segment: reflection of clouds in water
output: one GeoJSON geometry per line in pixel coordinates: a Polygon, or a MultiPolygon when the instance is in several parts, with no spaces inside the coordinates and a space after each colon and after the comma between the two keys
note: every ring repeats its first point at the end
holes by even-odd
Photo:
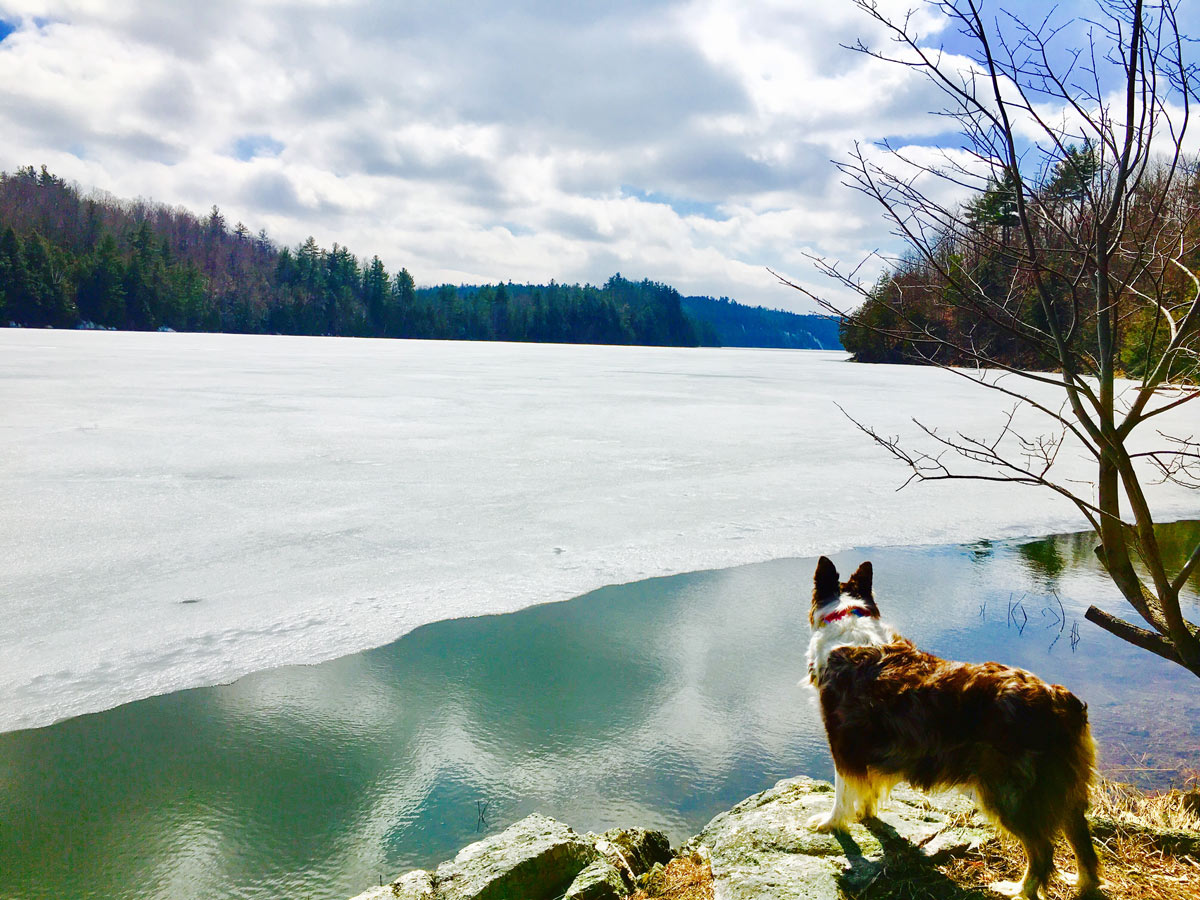
{"type": "Polygon", "coordinates": [[[748,743],[768,759],[793,751],[798,730],[812,732],[821,727],[809,695],[796,684],[803,678],[808,629],[804,619],[808,599],[797,589],[789,567],[771,565],[705,573],[675,601],[663,654],[672,666],[672,679],[677,688],[659,710],[657,721],[644,723],[641,743],[655,744],[689,762],[704,777],[715,780],[746,755],[748,743]]]}
{"type": "Polygon", "coordinates": [[[236,836],[226,833],[204,821],[172,822],[170,853],[149,857],[157,863],[152,878],[161,895],[183,897],[192,895],[196,883],[204,883],[224,875],[236,878],[236,873],[226,869],[229,860],[237,856],[236,836]]]}
{"type": "MultiPolygon", "coordinates": [[[[323,664],[265,671],[226,686],[164,696],[38,731],[0,736],[0,766],[33,772],[36,760],[61,760],[25,780],[0,778],[0,808],[32,809],[28,860],[0,834],[0,856],[64,896],[79,888],[84,873],[115,897],[169,898],[183,883],[206,896],[352,893],[383,875],[449,858],[463,845],[537,810],[587,830],[632,824],[667,829],[677,841],[696,832],[711,816],[782,777],[801,773],[829,777],[831,768],[819,713],[803,680],[813,560],[782,561],[605,588],[568,602],[497,617],[453,620],[416,630],[394,644],[323,664]],[[76,812],[88,807],[93,831],[82,833],[76,812]],[[486,826],[477,829],[478,801],[490,803],[486,826]],[[112,744],[125,748],[121,757],[91,751],[112,744]],[[114,855],[124,860],[121,873],[103,869],[114,855]],[[72,864],[51,858],[61,843],[72,864]]],[[[1200,720],[1192,676],[1123,644],[1081,620],[1090,602],[1120,610],[1120,600],[1092,556],[1089,539],[1071,538],[1032,550],[1012,544],[871,549],[835,555],[843,575],[869,557],[884,617],[924,648],[956,660],[998,659],[1066,685],[1088,702],[1104,765],[1171,766],[1196,747],[1186,723],[1200,720]],[[1082,623],[1079,647],[1053,640],[1050,591],[1057,592],[1068,618],[1082,623]],[[1023,597],[1030,624],[1021,632],[1005,621],[1012,597],[1023,597]]],[[[6,880],[0,870],[0,894],[23,894],[6,880]]]]}
{"type": "Polygon", "coordinates": [[[499,768],[491,754],[474,739],[470,722],[454,709],[446,709],[444,713],[423,723],[419,735],[409,744],[410,752],[392,760],[392,768],[362,796],[367,805],[356,821],[353,843],[378,858],[377,868],[384,872],[391,872],[397,844],[403,851],[411,840],[406,840],[406,833],[427,827],[427,818],[446,816],[445,810],[431,809],[430,801],[440,784],[450,776],[460,777],[480,768],[499,768]]]}
{"type": "MultiPolygon", "coordinates": [[[[457,679],[435,721],[421,724],[422,737],[413,744],[421,758],[401,766],[428,773],[421,785],[430,794],[449,777],[496,804],[491,823],[496,828],[535,808],[587,828],[630,822],[666,827],[683,838],[723,802],[715,797],[744,768],[765,787],[763,772],[797,772],[796,754],[824,748],[816,707],[799,685],[807,633],[790,580],[753,567],[655,582],[653,595],[626,603],[611,594],[584,598],[554,609],[513,616],[539,620],[488,643],[501,656],[514,644],[524,645],[528,657],[541,658],[542,650],[527,643],[532,639],[558,640],[561,627],[587,627],[589,642],[606,649],[601,665],[568,656],[551,658],[566,668],[589,666],[588,694],[564,673],[543,672],[534,682],[506,681],[508,689],[524,688],[531,696],[509,696],[491,704],[494,685],[484,670],[477,680],[457,679]],[[653,684],[626,685],[606,675],[638,667],[650,674],[653,684]],[[597,704],[613,712],[597,721],[586,713],[597,704]],[[544,683],[567,687],[566,694],[541,693],[544,683]],[[540,704],[556,712],[530,715],[530,704],[540,704]],[[580,732],[581,723],[600,726],[596,733],[580,732]],[[681,814],[680,807],[698,807],[700,813],[681,814]],[[582,723],[571,702],[584,708],[582,723]]],[[[368,813],[372,831],[385,830],[417,801],[406,776],[397,771],[368,813]]],[[[446,642],[471,660],[479,648],[461,632],[446,642]]]]}
{"type": "Polygon", "coordinates": [[[298,725],[316,731],[327,731],[331,737],[381,731],[405,719],[410,713],[403,696],[390,688],[366,654],[357,654],[320,666],[287,667],[247,676],[212,693],[212,702],[234,717],[253,720],[261,727],[287,728],[298,725]],[[347,702],[347,696],[353,696],[353,702],[347,702]]]}

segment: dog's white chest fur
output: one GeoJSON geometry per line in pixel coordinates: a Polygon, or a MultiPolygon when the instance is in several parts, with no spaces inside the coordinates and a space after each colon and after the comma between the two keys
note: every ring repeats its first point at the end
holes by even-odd
{"type": "MultiPolygon", "coordinates": [[[[812,634],[807,653],[808,670],[813,683],[819,680],[820,674],[831,653],[839,647],[852,646],[882,646],[897,640],[898,635],[892,627],[873,617],[849,615],[834,621],[820,624],[812,634]]],[[[836,607],[830,607],[829,612],[835,611],[836,607]]]]}

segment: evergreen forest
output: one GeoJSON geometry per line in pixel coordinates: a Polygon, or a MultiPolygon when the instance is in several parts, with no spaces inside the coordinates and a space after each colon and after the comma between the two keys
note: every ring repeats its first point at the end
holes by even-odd
{"type": "MultiPolygon", "coordinates": [[[[182,208],[82,191],[46,170],[27,167],[0,175],[0,323],[34,327],[196,331],[409,338],[718,347],[727,331],[686,310],[676,289],[650,280],[632,281],[615,274],[603,285],[521,284],[417,286],[407,268],[391,273],[377,256],[365,261],[337,243],[325,250],[311,237],[295,248],[279,248],[262,230],[256,234],[240,222],[230,226],[216,205],[203,217],[182,208]]],[[[749,320],[767,311],[741,306],[749,320]]]]}

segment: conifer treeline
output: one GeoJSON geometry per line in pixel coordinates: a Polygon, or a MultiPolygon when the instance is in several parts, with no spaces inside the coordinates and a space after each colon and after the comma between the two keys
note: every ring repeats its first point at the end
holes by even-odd
{"type": "Polygon", "coordinates": [[[391,275],[377,256],[363,263],[345,247],[320,248],[312,237],[293,250],[277,248],[263,231],[255,235],[239,222],[231,229],[216,206],[205,219],[184,209],[140,201],[122,201],[105,194],[82,195],[77,188],[45,170],[28,167],[0,175],[0,321],[30,326],[74,327],[85,324],[118,329],[199,331],[692,346],[717,343],[714,330],[687,317],[674,288],[650,281],[633,282],[614,275],[603,287],[557,284],[417,287],[406,268],[391,275]]]}

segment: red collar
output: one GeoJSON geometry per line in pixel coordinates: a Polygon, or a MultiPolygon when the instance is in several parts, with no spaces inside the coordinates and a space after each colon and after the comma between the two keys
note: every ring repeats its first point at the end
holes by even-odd
{"type": "Polygon", "coordinates": [[[821,621],[826,624],[839,620],[849,615],[853,615],[857,617],[869,617],[873,616],[873,612],[862,606],[848,606],[834,611],[821,617],[821,621]]]}

